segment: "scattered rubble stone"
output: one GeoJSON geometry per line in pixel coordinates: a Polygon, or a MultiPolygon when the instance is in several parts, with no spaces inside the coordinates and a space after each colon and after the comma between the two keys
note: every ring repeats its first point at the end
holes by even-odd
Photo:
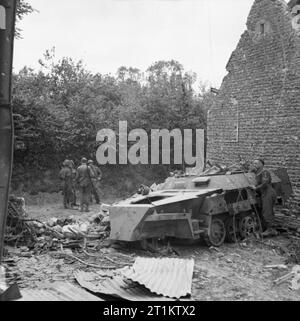
{"type": "Polygon", "coordinates": [[[5,239],[5,244],[28,249],[27,251],[32,250],[36,253],[40,253],[46,251],[59,249],[61,246],[73,248],[78,248],[79,244],[84,242],[84,239],[103,239],[108,238],[110,226],[108,212],[104,211],[90,217],[88,220],[84,221],[76,220],[73,215],[63,219],[59,219],[55,217],[51,218],[47,221],[43,222],[29,218],[25,210],[25,203],[24,199],[15,197],[10,197],[6,232],[5,239]]]}
{"type": "Polygon", "coordinates": [[[288,258],[287,259],[287,263],[300,264],[300,240],[291,240],[287,247],[287,254],[288,258]]]}

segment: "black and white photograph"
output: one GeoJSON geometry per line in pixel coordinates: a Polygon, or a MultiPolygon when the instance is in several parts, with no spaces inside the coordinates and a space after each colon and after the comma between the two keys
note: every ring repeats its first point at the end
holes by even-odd
{"type": "MultiPolygon", "coordinates": [[[[92,301],[96,314],[86,308],[84,318],[98,318],[200,317],[207,301],[254,302],[256,301],[300,301],[300,0],[0,0],[0,301],[92,301]]],[[[55,316],[56,309],[47,311],[55,316]]],[[[70,308],[67,313],[78,314],[70,308]]]]}

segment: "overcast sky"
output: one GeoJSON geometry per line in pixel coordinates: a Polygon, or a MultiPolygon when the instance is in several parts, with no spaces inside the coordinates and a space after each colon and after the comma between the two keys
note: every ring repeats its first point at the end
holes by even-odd
{"type": "Polygon", "coordinates": [[[175,59],[184,65],[186,70],[196,72],[199,78],[204,81],[208,81],[214,86],[219,86],[226,73],[225,68],[232,51],[235,49],[241,35],[246,28],[247,17],[254,0],[50,0],[27,0],[38,12],[25,17],[19,26],[23,29],[21,40],[16,40],[15,47],[14,68],[16,72],[25,65],[38,69],[38,59],[42,57],[45,50],[55,46],[57,57],[67,56],[77,59],[83,59],[88,71],[114,74],[121,65],[136,67],[144,72],[154,61],[175,59]]]}

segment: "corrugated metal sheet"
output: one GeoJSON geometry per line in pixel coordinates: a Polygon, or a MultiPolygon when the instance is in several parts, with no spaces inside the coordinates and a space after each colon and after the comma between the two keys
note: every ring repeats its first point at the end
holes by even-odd
{"type": "Polygon", "coordinates": [[[103,300],[91,294],[77,286],[75,286],[68,282],[56,282],[42,289],[25,289],[21,291],[22,297],[19,301],[103,301],[103,300]]]}
{"type": "Polygon", "coordinates": [[[177,259],[171,258],[144,258],[138,257],[132,267],[127,267],[123,269],[122,274],[129,279],[143,285],[152,292],[171,298],[177,298],[184,297],[191,294],[192,281],[194,265],[194,260],[177,259]]]}
{"type": "Polygon", "coordinates": [[[96,273],[92,272],[76,271],[75,273],[75,277],[79,284],[90,291],[95,293],[104,294],[131,301],[160,301],[171,300],[169,299],[152,293],[147,289],[139,284],[125,278],[121,273],[124,269],[120,269],[116,271],[115,270],[114,275],[109,274],[105,276],[104,272],[96,273]]]}

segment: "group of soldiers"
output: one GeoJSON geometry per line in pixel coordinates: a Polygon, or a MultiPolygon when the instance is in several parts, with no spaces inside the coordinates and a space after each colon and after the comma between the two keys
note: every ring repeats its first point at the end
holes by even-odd
{"type": "Polygon", "coordinates": [[[92,201],[92,197],[94,196],[96,203],[100,205],[100,182],[102,178],[102,173],[100,169],[96,166],[92,160],[88,160],[82,157],[80,166],[76,169],[73,161],[68,159],[63,162],[63,166],[59,174],[59,176],[63,183],[62,189],[63,191],[63,204],[65,208],[74,208],[78,206],[76,203],[76,189],[79,192],[80,210],[82,213],[84,211],[89,212],[89,206],[92,201]]]}

